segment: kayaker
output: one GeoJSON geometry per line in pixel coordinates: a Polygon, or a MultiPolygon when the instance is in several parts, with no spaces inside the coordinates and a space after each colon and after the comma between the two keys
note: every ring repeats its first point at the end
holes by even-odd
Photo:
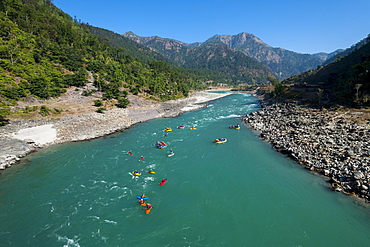
{"type": "Polygon", "coordinates": [[[150,203],[146,203],[146,208],[149,209],[153,208],[152,204],[150,203]]]}
{"type": "Polygon", "coordinates": [[[138,201],[141,206],[146,206],[145,200],[143,199],[141,199],[138,201]]]}
{"type": "Polygon", "coordinates": [[[133,154],[130,150],[128,153],[129,155],[133,155],[133,154]]]}
{"type": "Polygon", "coordinates": [[[140,160],[144,161],[146,159],[142,156],[141,155],[140,160]]]}
{"type": "Polygon", "coordinates": [[[160,183],[160,185],[164,185],[166,183],[167,179],[162,179],[160,183]]]}

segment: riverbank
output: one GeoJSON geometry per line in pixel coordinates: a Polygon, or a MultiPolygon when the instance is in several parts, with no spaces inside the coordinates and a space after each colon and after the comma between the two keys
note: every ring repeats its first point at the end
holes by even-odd
{"type": "Polygon", "coordinates": [[[260,132],[260,137],[272,144],[273,148],[282,153],[294,159],[307,169],[318,172],[326,176],[331,184],[333,190],[360,197],[370,203],[370,119],[367,111],[340,109],[335,110],[315,109],[294,104],[288,103],[277,103],[269,104],[262,102],[262,107],[259,111],[251,113],[244,117],[244,121],[253,129],[260,132]]]}
{"type": "Polygon", "coordinates": [[[65,114],[57,118],[44,117],[28,120],[11,119],[10,123],[0,128],[0,171],[10,167],[28,154],[52,145],[68,142],[88,140],[100,137],[123,130],[137,123],[159,118],[172,117],[176,116],[185,112],[201,108],[207,106],[204,103],[229,95],[229,93],[213,93],[209,91],[202,91],[196,92],[185,98],[160,103],[145,99],[132,95],[128,96],[131,103],[127,108],[113,108],[109,109],[103,113],[96,113],[95,107],[91,107],[93,98],[82,96],[80,92],[70,90],[64,98],[57,99],[58,102],[65,105],[72,101],[82,108],[83,103],[90,106],[79,112],[69,111],[70,114],[65,114]]]}

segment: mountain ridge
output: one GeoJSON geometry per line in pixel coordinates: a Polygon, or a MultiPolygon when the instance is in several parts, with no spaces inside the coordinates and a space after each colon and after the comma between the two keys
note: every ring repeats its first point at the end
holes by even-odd
{"type": "Polygon", "coordinates": [[[332,56],[332,53],[303,54],[291,51],[281,48],[275,48],[263,42],[261,39],[254,35],[246,32],[242,32],[236,35],[215,35],[203,42],[199,42],[188,44],[177,40],[158,37],[159,36],[143,37],[139,36],[130,31],[123,34],[122,35],[131,39],[145,46],[147,46],[164,55],[168,58],[176,62],[177,61],[181,61],[180,55],[185,53],[186,48],[198,48],[204,45],[211,45],[219,43],[225,44],[231,49],[243,52],[247,56],[255,59],[259,62],[265,65],[280,79],[284,79],[289,77],[317,67],[323,63],[328,58],[332,56]],[[167,48],[160,47],[158,43],[165,43],[167,48]],[[176,51],[176,55],[170,53],[176,51]]]}
{"type": "Polygon", "coordinates": [[[186,68],[197,69],[209,69],[213,71],[220,72],[226,77],[225,82],[233,84],[247,83],[248,84],[262,84],[266,83],[268,77],[276,77],[270,69],[253,58],[246,55],[240,51],[232,48],[221,42],[211,43],[213,42],[195,43],[189,44],[172,39],[162,38],[157,36],[145,37],[141,37],[131,32],[127,32],[122,35],[135,41],[142,45],[149,47],[153,50],[161,54],[167,58],[173,61],[179,66],[186,68]],[[216,51],[221,51],[221,54],[216,54],[216,51]],[[245,73],[249,71],[249,76],[245,73]]]}

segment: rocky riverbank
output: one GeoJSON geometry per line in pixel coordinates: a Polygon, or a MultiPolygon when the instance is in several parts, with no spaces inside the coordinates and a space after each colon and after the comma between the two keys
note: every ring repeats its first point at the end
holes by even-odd
{"type": "Polygon", "coordinates": [[[71,114],[66,114],[57,118],[45,117],[41,117],[31,120],[25,120],[11,119],[10,123],[4,126],[0,127],[0,171],[10,167],[28,154],[51,145],[68,142],[87,140],[100,137],[123,130],[137,123],[153,119],[167,117],[174,117],[184,112],[201,108],[207,106],[203,103],[228,95],[228,93],[213,93],[206,91],[195,92],[186,98],[159,103],[141,98],[133,95],[129,96],[130,106],[124,109],[120,108],[113,108],[109,109],[103,113],[97,113],[91,103],[92,99],[82,96],[80,92],[70,90],[64,97],[55,100],[67,104],[73,102],[77,104],[83,111],[71,114]],[[84,103],[87,107],[83,108],[84,103]]]}
{"type": "Polygon", "coordinates": [[[275,103],[273,104],[262,104],[262,109],[245,116],[244,121],[255,130],[259,131],[261,138],[271,143],[274,148],[280,152],[285,154],[296,160],[306,168],[312,171],[316,171],[326,176],[331,184],[333,190],[360,197],[370,203],[370,117],[361,111],[337,110],[324,110],[308,108],[289,103],[275,103]]]}

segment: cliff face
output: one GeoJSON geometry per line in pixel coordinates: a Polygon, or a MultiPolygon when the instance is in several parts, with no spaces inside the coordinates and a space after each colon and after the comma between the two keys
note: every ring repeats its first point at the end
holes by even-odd
{"type": "Polygon", "coordinates": [[[280,48],[274,48],[266,44],[260,39],[252,34],[243,32],[236,35],[216,35],[202,43],[187,44],[180,41],[170,39],[166,39],[155,36],[149,37],[140,37],[131,32],[128,32],[123,35],[141,44],[149,47],[157,52],[162,54],[182,66],[184,65],[185,60],[182,56],[188,55],[190,50],[199,48],[205,45],[210,46],[217,44],[223,44],[233,50],[240,51],[248,57],[255,59],[259,62],[269,67],[269,68],[279,79],[283,79],[317,67],[319,65],[321,65],[328,56],[326,53],[320,53],[320,55],[302,54],[290,51],[280,48]]]}

